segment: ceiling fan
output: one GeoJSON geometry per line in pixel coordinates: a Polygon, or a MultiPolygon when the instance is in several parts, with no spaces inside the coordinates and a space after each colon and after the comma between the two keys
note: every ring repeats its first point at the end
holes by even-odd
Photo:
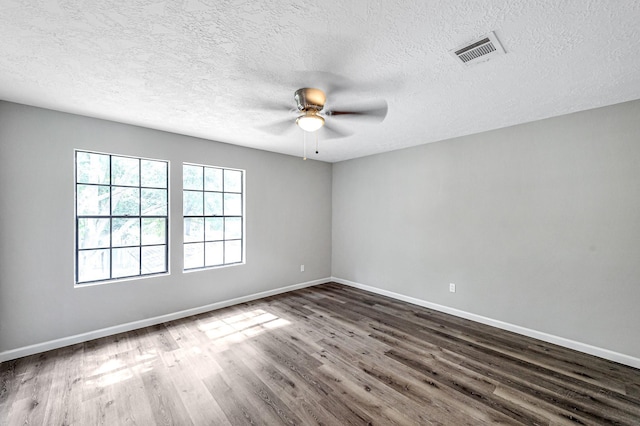
{"type": "MultiPolygon", "coordinates": [[[[285,110],[296,113],[295,124],[306,132],[315,132],[323,128],[325,139],[337,138],[349,136],[353,133],[332,122],[336,119],[340,122],[342,118],[359,119],[367,119],[380,122],[385,119],[388,109],[387,104],[384,100],[361,102],[355,108],[336,108],[324,110],[327,96],[322,89],[305,87],[295,91],[294,98],[297,108],[293,110],[290,105],[269,105],[266,109],[285,110]]],[[[293,127],[294,121],[291,117],[261,128],[275,134],[281,134],[293,127]]]]}

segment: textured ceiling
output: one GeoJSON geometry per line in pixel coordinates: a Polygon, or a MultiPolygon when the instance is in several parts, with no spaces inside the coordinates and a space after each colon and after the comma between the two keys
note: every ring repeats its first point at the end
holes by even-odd
{"type": "Polygon", "coordinates": [[[423,1],[407,0],[295,2],[291,1],[114,0],[0,0],[0,99],[91,116],[292,155],[302,155],[303,132],[294,125],[295,116],[286,111],[268,111],[260,108],[270,102],[294,106],[293,93],[298,87],[334,87],[326,106],[342,106],[374,99],[386,99],[390,111],[382,123],[363,122],[343,117],[328,117],[335,124],[354,132],[350,137],[328,140],[322,130],[318,133],[320,153],[308,157],[332,162],[454,137],[640,98],[640,0],[477,1],[473,0],[423,1]],[[461,66],[447,51],[494,30],[508,53],[472,67],[461,66]],[[278,137],[260,127],[291,117],[291,129],[278,137]]]}

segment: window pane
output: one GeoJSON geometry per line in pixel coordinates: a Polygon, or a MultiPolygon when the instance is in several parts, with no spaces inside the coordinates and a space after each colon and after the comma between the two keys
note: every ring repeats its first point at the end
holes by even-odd
{"type": "Polygon", "coordinates": [[[80,249],[95,248],[108,248],[110,241],[110,218],[101,219],[85,218],[80,218],[78,221],[78,246],[80,249]]]}
{"type": "Polygon", "coordinates": [[[224,263],[223,252],[223,242],[211,242],[206,244],[206,250],[205,248],[206,257],[205,262],[206,266],[212,266],[221,265],[224,263]]]}
{"type": "Polygon", "coordinates": [[[110,277],[110,266],[109,249],[105,249],[101,250],[94,250],[78,251],[78,281],[93,281],[111,278],[110,277]]]}
{"type": "Polygon", "coordinates": [[[241,241],[225,241],[225,263],[236,263],[242,261],[242,246],[241,241]]]}
{"type": "Polygon", "coordinates": [[[139,245],[140,243],[140,222],[139,218],[129,219],[113,218],[112,241],[112,247],[117,247],[139,245]]]}
{"type": "Polygon", "coordinates": [[[86,215],[100,215],[109,216],[110,186],[84,185],[77,185],[77,215],[81,216],[86,215]]]}
{"type": "Polygon", "coordinates": [[[203,215],[203,193],[194,191],[183,191],[183,215],[188,216],[199,216],[203,215]]]}
{"type": "Polygon", "coordinates": [[[166,272],[166,246],[162,245],[163,246],[142,247],[142,274],[158,273],[162,272],[166,272]]]}
{"type": "Polygon", "coordinates": [[[242,238],[242,218],[225,218],[225,229],[224,231],[226,240],[233,239],[238,239],[242,238]]]}
{"type": "Polygon", "coordinates": [[[77,170],[77,183],[108,184],[110,180],[109,165],[109,155],[98,154],[83,152],[76,152],[77,170]]]}
{"type": "Polygon", "coordinates": [[[160,244],[166,244],[166,219],[162,218],[142,218],[142,233],[141,241],[143,245],[160,244]]]}
{"type": "Polygon", "coordinates": [[[78,284],[94,281],[101,281],[125,277],[132,277],[167,271],[168,216],[168,162],[104,154],[98,154],[76,151],[76,203],[77,273],[76,280],[78,284]]]}
{"type": "Polygon", "coordinates": [[[113,278],[132,276],[136,275],[140,275],[140,247],[133,247],[131,248],[122,248],[112,249],[112,260],[113,278]]]}
{"type": "Polygon", "coordinates": [[[205,167],[204,172],[205,181],[205,185],[204,189],[207,191],[223,191],[222,182],[223,170],[218,168],[205,167]]]}
{"type": "Polygon", "coordinates": [[[112,169],[111,173],[112,181],[112,185],[139,186],[140,184],[139,169],[139,159],[132,158],[112,156],[112,169]]]}
{"type": "Polygon", "coordinates": [[[222,193],[210,192],[204,192],[205,206],[205,210],[204,214],[207,216],[212,216],[216,215],[220,216],[223,215],[222,200],[222,193]]]}
{"type": "Polygon", "coordinates": [[[204,240],[204,218],[184,218],[184,242],[200,242],[204,240]]]}
{"type": "Polygon", "coordinates": [[[240,171],[228,170],[224,170],[224,192],[242,192],[242,172],[240,171]]]}
{"type": "Polygon", "coordinates": [[[223,231],[223,218],[205,218],[206,223],[205,232],[205,240],[209,241],[216,240],[221,240],[224,238],[223,231]]]}
{"type": "Polygon", "coordinates": [[[184,269],[196,268],[204,266],[204,243],[191,243],[184,245],[184,269]]]}
{"type": "Polygon", "coordinates": [[[244,207],[243,188],[244,171],[228,170],[220,167],[196,166],[183,164],[183,177],[184,253],[184,269],[191,269],[243,262],[243,228],[244,224],[242,216],[244,207]],[[201,186],[199,180],[204,180],[201,186]]]}
{"type": "Polygon", "coordinates": [[[167,188],[167,173],[168,163],[160,161],[141,160],[141,186],[146,187],[167,188]]]}
{"type": "Polygon", "coordinates": [[[141,189],[141,209],[142,207],[141,215],[156,216],[163,216],[167,214],[167,190],[163,189],[141,189]]]}
{"type": "Polygon", "coordinates": [[[139,188],[133,188],[113,187],[112,204],[112,214],[122,216],[135,216],[139,215],[139,188]]]}
{"type": "Polygon", "coordinates": [[[183,189],[198,190],[203,190],[203,167],[201,166],[183,165],[183,189]]]}
{"type": "Polygon", "coordinates": [[[242,215],[242,194],[230,194],[224,193],[224,216],[235,215],[239,216],[242,215]]]}

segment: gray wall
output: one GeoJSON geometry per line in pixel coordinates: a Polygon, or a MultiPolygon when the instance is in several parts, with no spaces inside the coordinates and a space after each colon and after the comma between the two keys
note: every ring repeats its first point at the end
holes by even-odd
{"type": "Polygon", "coordinates": [[[640,100],[618,105],[340,163],[331,165],[121,124],[8,103],[0,101],[0,352],[308,281],[334,276],[640,358],[640,201],[640,100]],[[73,152],[75,148],[170,160],[171,180],[170,275],[74,289],[73,152]],[[247,265],[182,274],[181,171],[182,161],[247,169],[247,265]],[[448,282],[457,283],[458,293],[448,293],[448,282]],[[303,262],[307,272],[298,271],[303,262]]]}
{"type": "Polygon", "coordinates": [[[332,270],[335,277],[367,285],[640,358],[640,101],[636,101],[335,164],[333,168],[333,237],[332,270]],[[457,293],[448,293],[449,282],[457,283],[457,293]]]}
{"type": "Polygon", "coordinates": [[[4,102],[0,103],[0,352],[170,313],[299,283],[325,278],[331,276],[331,164],[312,161],[100,120],[4,102]],[[74,289],[74,152],[75,148],[112,153],[170,160],[170,275],[74,289]],[[186,273],[182,272],[181,170],[183,162],[246,169],[246,265],[186,273]],[[300,273],[300,264],[305,264],[306,272],[300,273]]]}

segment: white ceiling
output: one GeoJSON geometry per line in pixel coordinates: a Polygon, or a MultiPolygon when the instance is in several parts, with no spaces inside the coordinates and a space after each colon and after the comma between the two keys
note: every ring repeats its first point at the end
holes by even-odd
{"type": "Polygon", "coordinates": [[[294,106],[293,93],[298,87],[342,86],[326,105],[338,107],[365,100],[386,99],[390,111],[382,123],[361,122],[339,116],[326,119],[355,134],[342,139],[327,139],[319,132],[320,154],[308,157],[333,162],[459,136],[640,98],[640,0],[530,0],[524,1],[426,0],[327,0],[320,2],[281,1],[129,0],[0,0],[0,99],[91,116],[292,155],[302,155],[303,132],[294,125],[295,114],[262,110],[259,105],[271,102],[294,106]],[[457,63],[447,51],[494,30],[508,54],[469,68],[457,63]],[[291,116],[291,131],[277,137],[259,128],[291,116]]]}

